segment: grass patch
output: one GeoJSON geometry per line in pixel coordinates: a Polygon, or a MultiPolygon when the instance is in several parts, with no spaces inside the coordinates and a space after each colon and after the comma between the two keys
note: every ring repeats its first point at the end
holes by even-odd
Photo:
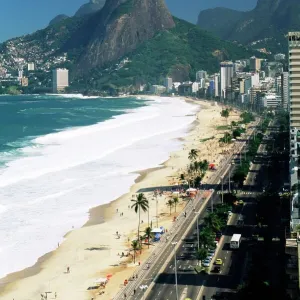
{"type": "Polygon", "coordinates": [[[208,273],[208,268],[207,267],[195,266],[194,269],[197,274],[204,273],[208,273]]]}
{"type": "Polygon", "coordinates": [[[210,137],[208,138],[200,139],[200,142],[204,142],[214,139],[214,137],[210,137]]]}
{"type": "Polygon", "coordinates": [[[230,126],[226,125],[221,125],[223,126],[217,126],[216,129],[219,130],[226,130],[230,129],[230,126]]]}

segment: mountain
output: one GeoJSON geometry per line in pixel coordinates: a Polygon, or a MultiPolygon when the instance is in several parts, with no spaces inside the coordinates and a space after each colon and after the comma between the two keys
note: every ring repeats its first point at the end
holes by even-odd
{"type": "Polygon", "coordinates": [[[118,88],[132,86],[137,83],[160,83],[165,76],[169,75],[179,81],[194,79],[196,70],[203,69],[214,72],[219,69],[219,60],[243,58],[253,55],[253,51],[233,43],[223,41],[189,23],[172,17],[165,5],[164,0],[108,0],[103,8],[98,12],[80,17],[70,17],[35,33],[10,40],[0,45],[0,65],[15,73],[18,67],[30,61],[35,63],[38,70],[34,75],[43,86],[51,86],[51,69],[59,67],[67,67],[70,71],[72,85],[74,89],[81,90],[93,88],[97,90],[109,87],[118,88]]]}
{"type": "Polygon", "coordinates": [[[76,17],[78,17],[93,13],[98,11],[103,8],[104,5],[106,0],[90,0],[90,2],[82,5],[75,14],[76,17]]]}
{"type": "Polygon", "coordinates": [[[296,30],[300,30],[300,0],[259,0],[256,6],[253,10],[246,12],[240,12],[228,9],[225,10],[221,8],[206,10],[200,12],[197,25],[201,28],[211,31],[221,38],[223,39],[232,40],[249,45],[251,44],[258,48],[266,47],[273,52],[286,51],[287,49],[287,44],[285,36],[288,31],[296,30]]]}
{"type": "Polygon", "coordinates": [[[58,15],[50,21],[48,26],[51,26],[56,24],[70,17],[64,14],[59,14],[61,15],[58,15]]]}

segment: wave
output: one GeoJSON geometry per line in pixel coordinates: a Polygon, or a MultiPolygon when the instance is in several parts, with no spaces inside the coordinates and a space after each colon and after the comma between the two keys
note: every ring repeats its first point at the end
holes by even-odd
{"type": "Polygon", "coordinates": [[[72,227],[77,228],[81,226],[87,221],[89,208],[110,202],[128,191],[138,176],[137,171],[158,166],[169,158],[169,153],[181,147],[181,142],[177,138],[184,135],[195,117],[186,115],[193,113],[196,107],[181,100],[176,101],[168,98],[162,98],[154,101],[148,106],[135,109],[129,113],[117,116],[104,122],[89,126],[73,128],[39,137],[33,138],[31,145],[21,148],[24,156],[9,162],[6,169],[0,171],[0,240],[3,245],[0,260],[1,269],[0,276],[29,266],[36,262],[37,258],[55,248],[58,242],[62,241],[65,233],[69,231],[72,227]]]}

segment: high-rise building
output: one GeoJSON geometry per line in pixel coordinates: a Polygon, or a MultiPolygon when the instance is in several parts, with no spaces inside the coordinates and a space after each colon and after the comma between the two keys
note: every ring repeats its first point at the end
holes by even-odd
{"type": "Polygon", "coordinates": [[[253,73],[255,74],[251,74],[251,87],[255,87],[259,86],[260,81],[259,77],[259,73],[253,73]]]}
{"type": "Polygon", "coordinates": [[[172,78],[168,77],[166,79],[165,77],[164,84],[165,88],[166,86],[166,91],[168,92],[172,91],[173,86],[173,82],[172,78]]]}
{"type": "MultiPolygon", "coordinates": [[[[290,114],[290,147],[291,151],[290,156],[290,183],[292,189],[298,182],[298,171],[299,167],[298,160],[298,144],[300,141],[300,32],[290,32],[288,37],[289,41],[289,103],[288,103],[290,114]]],[[[300,212],[298,207],[296,203],[298,204],[298,193],[296,193],[291,200],[291,222],[293,227],[300,223],[300,212]]]]}
{"type": "Polygon", "coordinates": [[[220,64],[221,70],[221,94],[221,98],[225,99],[226,97],[226,89],[231,86],[231,80],[233,77],[234,72],[233,71],[233,62],[231,61],[225,61],[220,64]]]}
{"type": "Polygon", "coordinates": [[[207,77],[207,72],[203,70],[199,70],[201,71],[196,72],[196,81],[199,82],[202,80],[200,79],[206,79],[207,77]]]}
{"type": "Polygon", "coordinates": [[[35,70],[35,66],[33,62],[29,62],[27,66],[29,72],[30,71],[34,71],[35,70]]]}
{"type": "Polygon", "coordinates": [[[18,69],[18,77],[20,81],[23,77],[23,69],[18,69]]]}
{"type": "Polygon", "coordinates": [[[261,59],[259,59],[255,57],[251,57],[250,60],[250,70],[253,71],[260,71],[261,67],[261,59]]]}
{"type": "Polygon", "coordinates": [[[65,88],[69,86],[69,71],[66,69],[57,69],[53,70],[53,93],[57,93],[62,92],[66,89],[65,88]]]}
{"type": "Polygon", "coordinates": [[[281,91],[282,103],[283,109],[288,110],[289,100],[289,73],[287,72],[283,72],[281,75],[281,91]]]}
{"type": "Polygon", "coordinates": [[[287,55],[280,53],[276,54],[274,56],[275,61],[285,60],[285,56],[287,55]]]}
{"type": "Polygon", "coordinates": [[[214,76],[214,87],[215,85],[214,96],[216,97],[220,97],[220,78],[219,74],[218,74],[214,76]]]}

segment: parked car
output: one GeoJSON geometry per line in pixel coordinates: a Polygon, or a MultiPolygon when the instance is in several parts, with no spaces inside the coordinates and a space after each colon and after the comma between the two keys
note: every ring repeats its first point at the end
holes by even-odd
{"type": "Polygon", "coordinates": [[[218,259],[220,258],[216,259],[214,264],[217,265],[222,265],[223,263],[222,259],[218,259]]]}
{"type": "Polygon", "coordinates": [[[215,266],[211,272],[214,273],[220,273],[221,269],[221,267],[219,266],[215,266]]]}
{"type": "Polygon", "coordinates": [[[209,259],[211,261],[213,259],[214,255],[212,254],[208,254],[207,259],[209,259]]]}
{"type": "Polygon", "coordinates": [[[209,267],[210,265],[210,260],[207,259],[203,261],[202,264],[203,267],[209,267]]]}

